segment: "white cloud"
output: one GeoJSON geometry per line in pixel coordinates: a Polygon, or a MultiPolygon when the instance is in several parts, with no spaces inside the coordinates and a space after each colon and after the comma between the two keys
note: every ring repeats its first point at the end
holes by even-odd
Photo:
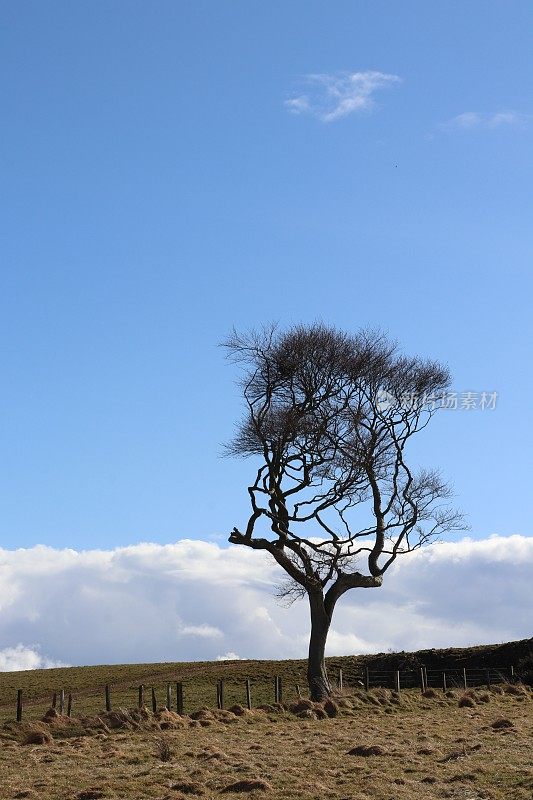
{"type": "Polygon", "coordinates": [[[0,652],[0,672],[9,671],[18,671],[69,666],[62,662],[53,660],[41,655],[38,649],[27,647],[21,644],[17,644],[16,646],[3,648],[0,652]]]}
{"type": "Polygon", "coordinates": [[[217,661],[236,660],[240,660],[240,656],[234,652],[230,651],[222,655],[218,655],[216,658],[217,661]]]}
{"type": "Polygon", "coordinates": [[[199,625],[185,625],[179,628],[179,633],[183,635],[192,636],[203,638],[218,638],[223,637],[223,633],[219,628],[206,624],[199,625]]]}
{"type": "MultiPolygon", "coordinates": [[[[281,578],[277,567],[266,555],[239,547],[223,547],[211,542],[182,540],[170,545],[143,544],[106,551],[57,550],[42,546],[23,550],[0,550],[0,670],[35,668],[65,662],[76,664],[225,659],[238,655],[242,658],[281,658],[304,657],[307,649],[308,607],[304,600],[287,610],[276,603],[272,588],[281,578]]],[[[342,598],[336,610],[328,648],[330,654],[410,649],[506,641],[529,636],[532,607],[530,576],[533,563],[533,539],[516,535],[433,545],[398,560],[387,574],[382,589],[355,590],[342,598]]]]}
{"type": "Polygon", "coordinates": [[[475,112],[471,111],[462,113],[442,124],[440,128],[450,131],[464,131],[476,129],[495,129],[504,127],[519,126],[523,125],[529,120],[529,115],[522,114],[514,111],[504,111],[487,113],[475,112]]]}
{"type": "Polygon", "coordinates": [[[361,654],[382,651],[388,647],[388,642],[375,637],[371,640],[364,639],[354,633],[346,632],[341,632],[332,627],[328,635],[328,655],[343,655],[353,653],[361,654]]]}
{"type": "Polygon", "coordinates": [[[355,112],[370,111],[375,105],[373,95],[379,89],[391,86],[401,80],[398,76],[375,71],[354,72],[340,72],[328,74],[310,74],[305,77],[304,82],[306,88],[304,92],[293,96],[285,101],[286,108],[291,112],[297,114],[309,113],[324,122],[334,121],[355,112]]]}

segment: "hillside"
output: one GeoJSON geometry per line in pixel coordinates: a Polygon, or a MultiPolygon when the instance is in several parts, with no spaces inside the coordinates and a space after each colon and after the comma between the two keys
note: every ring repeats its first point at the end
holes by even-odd
{"type": "MultiPolygon", "coordinates": [[[[296,684],[305,689],[305,660],[262,661],[256,660],[234,661],[114,665],[59,668],[55,669],[0,673],[0,720],[12,719],[17,689],[23,689],[26,716],[41,715],[50,704],[51,695],[61,689],[73,694],[75,713],[97,713],[104,705],[104,685],[111,684],[113,706],[131,707],[136,704],[139,684],[155,688],[159,705],[164,705],[167,682],[183,681],[186,711],[191,711],[205,705],[214,706],[216,697],[216,681],[221,678],[225,681],[226,704],[244,701],[244,680],[251,679],[254,705],[272,701],[274,675],[282,676],[287,696],[294,694],[296,684]]],[[[423,650],[412,653],[384,653],[372,655],[333,657],[326,660],[332,677],[342,668],[346,686],[355,685],[365,667],[374,670],[409,669],[424,665],[429,669],[446,669],[480,667],[508,667],[513,664],[518,671],[522,665],[524,678],[531,676],[524,667],[532,660],[533,638],[514,642],[473,647],[423,650]]]]}

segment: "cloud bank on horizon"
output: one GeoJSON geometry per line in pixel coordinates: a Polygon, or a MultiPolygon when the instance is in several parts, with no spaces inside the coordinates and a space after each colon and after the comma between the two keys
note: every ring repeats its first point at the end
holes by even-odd
{"type": "MultiPolygon", "coordinates": [[[[309,614],[305,600],[286,610],[277,604],[272,587],[280,580],[279,568],[264,555],[236,547],[223,547],[210,542],[184,539],[169,545],[141,544],[105,551],[58,550],[44,546],[15,550],[0,550],[0,671],[45,667],[69,664],[126,663],[235,658],[288,658],[306,656],[309,614]]],[[[328,645],[328,655],[466,645],[507,641],[531,636],[529,624],[533,614],[530,578],[533,561],[533,538],[518,535],[436,544],[399,559],[388,572],[382,589],[350,591],[337,606],[328,645]]]]}
{"type": "Polygon", "coordinates": [[[313,74],[305,75],[304,82],[306,88],[304,92],[293,96],[285,101],[285,106],[292,114],[309,114],[324,122],[332,122],[355,112],[368,112],[376,106],[374,95],[377,90],[391,86],[401,81],[400,76],[370,70],[361,72],[344,72],[313,74]]]}

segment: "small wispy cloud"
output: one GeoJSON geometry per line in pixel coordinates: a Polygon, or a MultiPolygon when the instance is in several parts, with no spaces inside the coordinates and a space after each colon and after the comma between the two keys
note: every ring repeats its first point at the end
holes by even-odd
{"type": "Polygon", "coordinates": [[[525,125],[530,118],[529,115],[519,113],[514,110],[503,111],[486,113],[470,111],[462,113],[445,122],[440,125],[441,129],[449,131],[466,131],[476,129],[495,129],[507,127],[515,127],[525,125]]]}
{"type": "Polygon", "coordinates": [[[293,114],[309,114],[324,122],[332,122],[353,113],[358,113],[372,110],[376,105],[373,95],[377,90],[389,87],[401,81],[397,75],[383,73],[378,71],[364,71],[355,73],[345,72],[314,74],[307,75],[304,79],[305,91],[300,94],[296,94],[285,101],[285,107],[293,114]]]}
{"type": "Polygon", "coordinates": [[[219,638],[223,637],[223,632],[218,628],[205,623],[200,625],[184,625],[179,628],[179,634],[187,636],[191,636],[209,639],[214,638],[219,638]]]}

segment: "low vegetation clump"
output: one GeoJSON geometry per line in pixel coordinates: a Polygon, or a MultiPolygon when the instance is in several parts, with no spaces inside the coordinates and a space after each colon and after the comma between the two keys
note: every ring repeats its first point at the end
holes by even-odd
{"type": "Polygon", "coordinates": [[[165,762],[171,761],[173,755],[172,750],[171,742],[167,736],[161,736],[156,742],[156,754],[160,761],[165,762]]]}
{"type": "Polygon", "coordinates": [[[459,699],[458,703],[459,707],[475,708],[476,702],[472,696],[465,694],[463,694],[459,699]]]}
{"type": "Polygon", "coordinates": [[[20,742],[24,745],[47,745],[52,743],[53,738],[50,732],[40,727],[34,726],[26,730],[20,742]]]}
{"type": "Polygon", "coordinates": [[[348,755],[352,755],[364,757],[382,755],[386,754],[386,750],[379,745],[359,745],[348,751],[348,755]]]}
{"type": "Polygon", "coordinates": [[[502,717],[492,722],[491,727],[495,730],[499,730],[513,728],[515,724],[511,720],[503,717],[502,717]]]}
{"type": "Polygon", "coordinates": [[[267,791],[272,789],[272,786],[266,781],[259,779],[249,779],[237,781],[228,785],[221,790],[222,793],[247,793],[255,791],[267,791]]]}

